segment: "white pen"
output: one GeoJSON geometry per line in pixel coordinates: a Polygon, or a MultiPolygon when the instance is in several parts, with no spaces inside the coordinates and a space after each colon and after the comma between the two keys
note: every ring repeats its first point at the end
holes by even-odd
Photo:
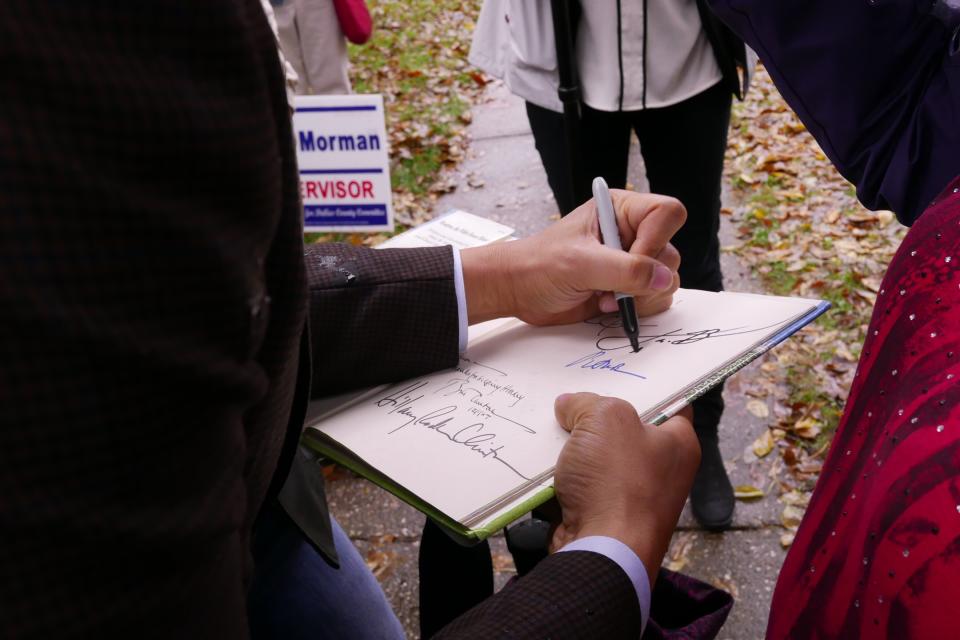
{"type": "MultiPolygon", "coordinates": [[[[606,246],[618,250],[624,250],[620,237],[613,204],[607,184],[602,177],[596,177],[592,184],[592,190],[597,209],[600,228],[603,241],[606,246]]],[[[614,292],[620,312],[624,332],[628,338],[634,352],[639,352],[638,329],[638,320],[633,296],[624,293],[614,292]]]]}

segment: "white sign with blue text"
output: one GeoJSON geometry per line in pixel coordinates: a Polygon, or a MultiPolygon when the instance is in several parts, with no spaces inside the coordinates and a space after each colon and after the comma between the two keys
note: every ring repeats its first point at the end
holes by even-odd
{"type": "Polygon", "coordinates": [[[293,123],[300,178],[300,191],[304,206],[305,231],[320,232],[371,232],[390,231],[394,229],[383,100],[380,95],[331,95],[327,96],[296,96],[293,123]]]}

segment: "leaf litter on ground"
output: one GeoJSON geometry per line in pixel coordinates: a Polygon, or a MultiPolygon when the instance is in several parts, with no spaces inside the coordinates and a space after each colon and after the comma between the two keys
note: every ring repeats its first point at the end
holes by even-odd
{"type": "Polygon", "coordinates": [[[736,227],[737,241],[723,250],[732,252],[759,278],[769,293],[827,299],[834,306],[825,316],[764,358],[759,376],[743,391],[752,398],[747,409],[759,417],[769,405],[772,409],[768,429],[752,445],[753,454],[761,458],[777,450],[782,464],[774,466],[784,508],[781,522],[787,531],[780,540],[785,548],[790,544],[822,466],[822,462],[839,421],[883,274],[906,231],[889,211],[870,212],[857,202],[854,189],[837,171],[780,95],[761,65],[746,100],[734,106],[725,172],[735,205],[724,210],[736,227]]]}

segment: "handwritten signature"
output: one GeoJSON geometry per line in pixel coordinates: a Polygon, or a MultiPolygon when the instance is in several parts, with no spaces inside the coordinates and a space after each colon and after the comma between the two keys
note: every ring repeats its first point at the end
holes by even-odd
{"type": "MultiPolygon", "coordinates": [[[[449,380],[446,384],[435,390],[433,394],[438,394],[444,397],[455,396],[463,396],[477,408],[493,416],[515,425],[530,434],[536,434],[535,430],[500,413],[486,400],[483,391],[475,387],[467,386],[473,381],[468,377],[459,377],[449,380]]],[[[492,394],[505,390],[503,387],[497,387],[492,394]]],[[[511,396],[512,389],[508,385],[506,393],[511,396]]],[[[520,396],[510,407],[514,406],[524,396],[520,396]]]]}
{"type": "MultiPolygon", "coordinates": [[[[680,345],[692,344],[705,340],[722,338],[764,331],[780,325],[775,323],[763,327],[751,328],[743,326],[728,329],[712,328],[685,331],[681,328],[663,332],[647,334],[644,330],[659,327],[655,324],[644,324],[638,325],[641,331],[638,336],[641,349],[646,345],[661,343],[680,345]]],[[[586,321],[587,324],[595,324],[600,327],[597,333],[596,348],[605,351],[612,351],[630,348],[629,340],[620,330],[622,326],[619,316],[610,315],[586,321]]]]}
{"type": "Polygon", "coordinates": [[[610,358],[605,358],[607,351],[601,350],[580,358],[566,365],[567,368],[577,366],[582,369],[601,370],[608,370],[615,373],[623,374],[642,379],[646,379],[646,376],[625,369],[626,362],[615,362],[610,358]]]}
{"type": "Polygon", "coordinates": [[[419,415],[415,403],[424,397],[424,394],[416,395],[419,391],[428,385],[429,381],[419,381],[377,400],[376,406],[381,408],[390,407],[388,414],[397,414],[408,419],[403,423],[388,432],[388,436],[394,434],[410,426],[421,427],[443,436],[450,442],[464,447],[486,459],[490,459],[499,463],[525,481],[531,480],[503,457],[504,444],[497,442],[498,434],[487,430],[487,425],[483,422],[473,422],[464,426],[457,426],[459,405],[451,404],[419,415]]]}

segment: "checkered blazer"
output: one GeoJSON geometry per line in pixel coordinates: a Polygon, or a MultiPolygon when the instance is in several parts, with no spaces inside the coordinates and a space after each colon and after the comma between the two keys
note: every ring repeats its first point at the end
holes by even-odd
{"type": "MultiPolygon", "coordinates": [[[[9,0],[0,9],[0,638],[147,637],[245,638],[248,634],[245,607],[252,530],[261,505],[282,490],[294,518],[323,547],[327,515],[321,491],[301,486],[310,473],[289,474],[308,397],[408,377],[456,364],[457,314],[449,248],[374,252],[335,244],[304,248],[292,135],[275,45],[258,0],[141,0],[137,2],[9,0]]],[[[544,563],[539,580],[525,581],[466,620],[462,635],[492,624],[522,629],[635,631],[640,619],[630,582],[612,562],[594,554],[568,553],[544,563]]]]}
{"type": "MultiPolygon", "coordinates": [[[[498,593],[461,616],[433,637],[437,640],[487,640],[491,638],[545,640],[601,639],[606,640],[636,640],[640,638],[641,614],[636,594],[627,576],[612,560],[593,552],[578,551],[553,554],[541,562],[527,575],[510,583],[498,593]]],[[[650,619],[646,624],[643,640],[711,640],[717,636],[732,608],[733,600],[729,594],[691,577],[661,568],[652,592],[650,619]]]]}
{"type": "Polygon", "coordinates": [[[458,618],[434,637],[438,640],[467,639],[486,640],[490,638],[531,639],[573,639],[636,640],[640,638],[641,616],[637,595],[626,573],[608,557],[592,552],[572,551],[552,555],[540,562],[530,574],[511,583],[495,595],[458,618]]]}
{"type": "MultiPolygon", "coordinates": [[[[311,354],[314,387],[322,393],[404,377],[456,363],[457,327],[450,249],[378,253],[336,246],[304,252],[292,134],[275,44],[258,1],[207,0],[195,3],[14,0],[0,4],[0,627],[0,637],[245,637],[246,586],[251,572],[249,541],[258,509],[286,480],[310,387],[311,354]],[[308,302],[314,342],[307,341],[308,302]]],[[[316,500],[305,517],[323,525],[326,506],[316,500]]]]}

